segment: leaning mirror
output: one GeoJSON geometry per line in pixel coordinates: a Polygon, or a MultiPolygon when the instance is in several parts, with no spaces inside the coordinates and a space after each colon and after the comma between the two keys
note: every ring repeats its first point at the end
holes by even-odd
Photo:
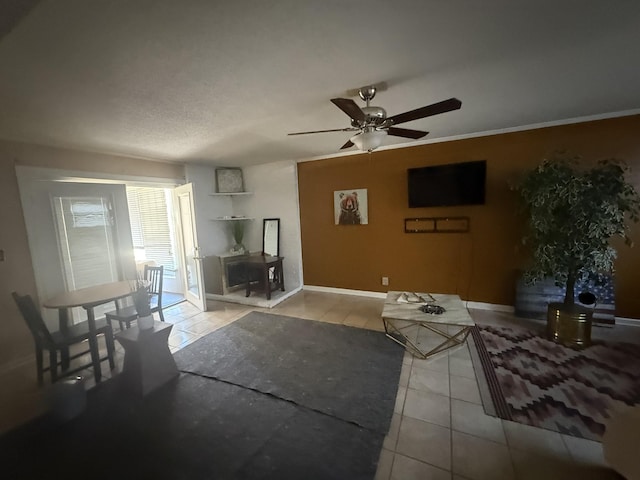
{"type": "Polygon", "coordinates": [[[263,255],[279,256],[279,228],[280,218],[267,218],[263,220],[263,244],[262,249],[263,255]]]}

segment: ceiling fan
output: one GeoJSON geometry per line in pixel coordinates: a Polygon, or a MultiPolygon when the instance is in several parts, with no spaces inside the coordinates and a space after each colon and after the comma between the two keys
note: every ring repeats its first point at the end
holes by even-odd
{"type": "Polygon", "coordinates": [[[370,101],[376,96],[376,86],[367,86],[359,89],[358,93],[361,99],[366,102],[366,107],[360,108],[352,99],[338,98],[330,99],[334,104],[351,118],[351,127],[346,128],[312,131],[291,133],[287,135],[299,135],[330,132],[358,132],[343,145],[341,149],[349,148],[355,145],[361,150],[370,152],[380,146],[387,135],[416,139],[426,136],[429,132],[395,127],[400,124],[454,110],[460,109],[462,104],[460,100],[453,98],[403,113],[389,117],[383,108],[375,106],[370,106],[370,101]]]}

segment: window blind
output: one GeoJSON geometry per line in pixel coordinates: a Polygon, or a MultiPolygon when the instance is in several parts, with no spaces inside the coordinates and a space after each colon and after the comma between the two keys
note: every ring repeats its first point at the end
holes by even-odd
{"type": "Polygon", "coordinates": [[[170,210],[169,191],[159,188],[127,186],[127,195],[133,243],[137,260],[151,260],[165,267],[165,276],[170,277],[175,276],[176,265],[175,250],[172,240],[170,220],[171,216],[170,210]]]}

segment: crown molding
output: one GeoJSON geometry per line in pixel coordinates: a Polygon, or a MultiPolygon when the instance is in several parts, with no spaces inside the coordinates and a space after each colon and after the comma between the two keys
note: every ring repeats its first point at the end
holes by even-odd
{"type": "MultiPolygon", "coordinates": [[[[632,109],[628,110],[566,119],[532,124],[472,133],[412,142],[408,144],[398,144],[379,147],[374,151],[383,151],[414,147],[424,145],[441,143],[474,138],[525,131],[558,126],[582,123],[607,119],[631,116],[640,114],[640,109],[632,109]]],[[[335,158],[366,154],[372,154],[368,152],[357,151],[359,152],[346,152],[312,157],[305,159],[298,160],[297,163],[307,162],[335,158]]]]}

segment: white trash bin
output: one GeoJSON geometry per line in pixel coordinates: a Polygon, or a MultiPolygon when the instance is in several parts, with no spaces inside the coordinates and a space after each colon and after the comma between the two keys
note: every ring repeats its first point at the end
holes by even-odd
{"type": "Polygon", "coordinates": [[[57,421],[64,422],[74,419],[86,410],[87,398],[82,377],[76,376],[62,379],[50,386],[49,399],[52,414],[57,421]]]}

